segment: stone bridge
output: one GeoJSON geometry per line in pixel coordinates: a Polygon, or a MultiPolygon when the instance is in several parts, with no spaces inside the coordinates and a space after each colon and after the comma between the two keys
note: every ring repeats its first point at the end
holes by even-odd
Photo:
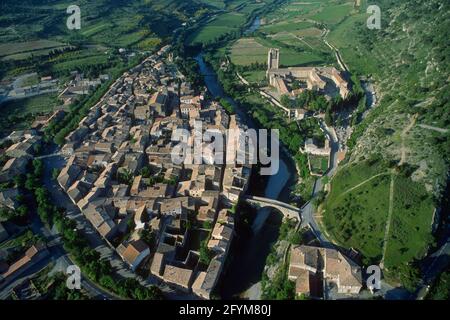
{"type": "Polygon", "coordinates": [[[270,199],[262,197],[254,196],[244,196],[244,200],[251,205],[256,205],[260,208],[268,207],[273,208],[279,211],[287,218],[292,219],[296,219],[300,224],[301,220],[301,209],[291,205],[274,199],[270,199]]]}
{"type": "Polygon", "coordinates": [[[59,156],[66,157],[70,157],[72,154],[72,152],[68,151],[61,151],[50,154],[44,155],[36,157],[34,158],[37,159],[44,159],[59,156]]]}

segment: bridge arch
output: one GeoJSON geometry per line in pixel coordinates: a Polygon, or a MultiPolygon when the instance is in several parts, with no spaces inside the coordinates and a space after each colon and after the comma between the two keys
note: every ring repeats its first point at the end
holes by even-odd
{"type": "Polygon", "coordinates": [[[245,201],[249,204],[254,206],[258,206],[258,208],[270,208],[280,212],[285,218],[290,219],[295,219],[299,224],[301,221],[300,209],[290,205],[277,200],[260,197],[250,196],[245,197],[245,201]]]}

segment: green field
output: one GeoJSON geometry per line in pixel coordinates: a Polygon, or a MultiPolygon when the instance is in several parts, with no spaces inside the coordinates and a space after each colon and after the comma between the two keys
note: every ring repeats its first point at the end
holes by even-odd
{"type": "MultiPolygon", "coordinates": [[[[270,47],[279,47],[276,44],[269,40],[261,38],[242,38],[234,43],[231,48],[231,60],[234,64],[241,65],[248,65],[255,62],[262,63],[267,63],[267,54],[270,47]]],[[[312,52],[300,52],[290,48],[280,48],[280,64],[283,66],[299,66],[311,64],[319,64],[323,63],[322,57],[312,52]]]]}
{"type": "Polygon", "coordinates": [[[231,57],[232,62],[239,65],[247,65],[253,62],[257,62],[261,63],[265,62],[266,58],[260,45],[264,46],[267,49],[273,47],[281,49],[281,66],[329,65],[335,64],[334,54],[324,42],[322,36],[325,32],[323,22],[340,22],[344,17],[348,15],[353,7],[353,1],[346,2],[330,0],[322,0],[324,1],[304,2],[289,1],[272,11],[262,17],[262,24],[258,31],[260,33],[254,40],[259,43],[252,48],[241,39],[233,45],[231,57]]]}
{"type": "Polygon", "coordinates": [[[277,23],[264,25],[260,28],[260,31],[265,33],[272,34],[280,32],[295,31],[301,30],[314,27],[314,24],[310,22],[302,21],[297,22],[287,21],[282,21],[277,23]]]}
{"type": "MultiPolygon", "coordinates": [[[[388,215],[389,203],[389,176],[384,175],[376,178],[356,189],[345,194],[339,193],[340,189],[335,188],[332,183],[332,190],[326,202],[324,209],[324,222],[328,232],[342,245],[355,248],[361,252],[365,259],[365,263],[378,263],[382,257],[383,239],[388,215]]],[[[333,180],[339,179],[338,174],[333,180]]]]}
{"type": "Polygon", "coordinates": [[[320,11],[316,14],[312,15],[310,18],[314,20],[328,24],[336,24],[342,21],[351,11],[353,7],[353,1],[342,4],[330,5],[323,6],[320,11]]]}
{"type": "Polygon", "coordinates": [[[45,40],[41,39],[41,40],[30,41],[26,42],[15,42],[0,44],[0,59],[5,61],[10,60],[21,60],[26,59],[32,56],[43,56],[47,55],[51,52],[56,49],[63,49],[69,47],[65,44],[57,41],[45,40]]]}
{"type": "Polygon", "coordinates": [[[311,2],[300,2],[293,0],[295,1],[289,1],[282,5],[276,10],[272,12],[265,16],[265,20],[267,21],[267,24],[273,24],[279,22],[284,22],[288,21],[292,23],[298,22],[302,18],[306,18],[315,13],[319,11],[321,7],[325,5],[330,0],[323,0],[311,2]]]}
{"type": "Polygon", "coordinates": [[[362,46],[357,46],[358,40],[358,29],[357,25],[360,25],[366,22],[368,15],[364,14],[351,15],[343,22],[331,30],[328,36],[328,41],[340,50],[343,57],[346,62],[352,70],[357,70],[363,74],[375,74],[379,68],[375,60],[373,55],[360,48],[362,46]]]}
{"type": "Polygon", "coordinates": [[[246,80],[250,82],[257,83],[265,80],[266,78],[266,71],[246,71],[248,72],[243,72],[242,75],[246,80]]]}
{"type": "Polygon", "coordinates": [[[309,154],[308,157],[310,163],[311,169],[311,173],[316,174],[322,175],[323,174],[327,171],[328,167],[328,157],[315,155],[309,154]]]}
{"type": "Polygon", "coordinates": [[[31,41],[23,42],[18,42],[6,43],[0,44],[0,56],[6,56],[15,54],[20,53],[33,51],[37,50],[61,47],[66,46],[63,43],[56,41],[42,39],[40,40],[31,41]]]}
{"type": "Polygon", "coordinates": [[[432,221],[432,214],[434,210],[434,205],[424,186],[400,175],[395,177],[394,196],[394,202],[391,228],[388,237],[385,258],[385,265],[388,269],[413,259],[419,259],[424,256],[428,247],[433,242],[433,237],[430,232],[432,221]]]}
{"type": "Polygon", "coordinates": [[[0,135],[8,134],[13,130],[18,130],[29,129],[31,124],[36,116],[39,114],[46,114],[54,110],[58,106],[60,105],[57,100],[57,96],[54,94],[47,94],[23,99],[4,102],[0,106],[1,113],[0,118],[0,135]]]}
{"type": "Polygon", "coordinates": [[[410,261],[414,258],[421,258],[431,241],[431,219],[434,208],[433,204],[424,187],[399,174],[391,173],[383,168],[380,162],[371,163],[367,161],[341,169],[331,181],[331,191],[324,205],[324,224],[329,234],[341,245],[359,250],[363,255],[366,263],[378,263],[382,260],[384,241],[388,223],[388,217],[390,202],[390,191],[391,179],[393,179],[393,199],[392,214],[389,232],[386,239],[386,250],[384,261],[386,269],[410,261]]]}
{"type": "Polygon", "coordinates": [[[268,48],[261,44],[253,38],[242,38],[235,42],[231,48],[231,62],[238,65],[248,65],[254,62],[265,63],[267,58],[268,48]]]}
{"type": "Polygon", "coordinates": [[[244,24],[246,20],[245,15],[238,13],[228,13],[222,14],[215,18],[197,31],[192,36],[188,38],[188,43],[207,43],[212,41],[221,36],[234,31],[238,30],[240,26],[244,24]]]}

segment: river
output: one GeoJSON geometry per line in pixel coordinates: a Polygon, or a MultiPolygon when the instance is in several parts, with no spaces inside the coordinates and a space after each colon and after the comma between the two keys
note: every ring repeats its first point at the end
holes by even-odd
{"type": "MultiPolygon", "coordinates": [[[[234,241],[233,247],[231,251],[232,259],[222,279],[222,283],[220,291],[222,298],[228,299],[236,297],[245,297],[255,299],[259,298],[260,294],[259,285],[254,285],[260,282],[265,265],[266,259],[272,247],[278,238],[282,217],[280,213],[272,214],[270,209],[260,209],[252,225],[252,236],[237,236],[234,241]]],[[[290,189],[295,182],[296,178],[296,172],[294,163],[284,152],[280,152],[280,163],[278,173],[269,177],[264,192],[264,197],[285,201],[289,200],[290,189]]],[[[225,94],[220,84],[214,71],[210,66],[206,64],[203,58],[203,52],[194,57],[198,64],[206,86],[213,97],[218,97],[226,99],[234,108],[236,113],[242,122],[250,128],[258,128],[252,118],[247,115],[232,98],[225,94]]],[[[257,23],[252,23],[249,29],[252,33],[259,25],[259,17],[257,23]]]]}
{"type": "Polygon", "coordinates": [[[261,24],[261,20],[260,17],[256,17],[253,21],[249,28],[244,32],[244,35],[246,35],[250,34],[254,32],[259,28],[261,24]]]}

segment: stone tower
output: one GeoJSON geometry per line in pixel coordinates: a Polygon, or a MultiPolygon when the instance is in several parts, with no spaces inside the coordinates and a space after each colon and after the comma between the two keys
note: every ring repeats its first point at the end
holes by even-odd
{"type": "Polygon", "coordinates": [[[268,54],[268,70],[274,69],[278,69],[279,67],[279,49],[274,48],[270,48],[268,54]]]}

